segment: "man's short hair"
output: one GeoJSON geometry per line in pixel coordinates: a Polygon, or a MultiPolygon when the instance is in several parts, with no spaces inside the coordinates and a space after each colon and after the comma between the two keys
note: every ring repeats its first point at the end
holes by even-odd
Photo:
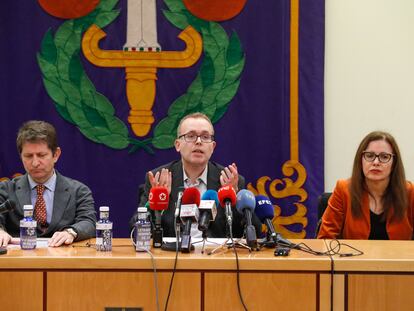
{"type": "Polygon", "coordinates": [[[180,133],[181,126],[184,121],[191,118],[197,119],[198,118],[205,119],[211,125],[212,129],[213,132],[210,134],[214,135],[214,127],[210,119],[206,114],[199,112],[194,112],[196,113],[192,113],[185,116],[181,119],[179,124],[177,128],[177,137],[178,137],[183,134],[180,133]]]}
{"type": "Polygon", "coordinates": [[[18,132],[16,141],[17,147],[19,154],[23,153],[22,152],[23,144],[27,142],[34,143],[45,142],[54,155],[58,147],[57,136],[55,128],[51,124],[44,121],[31,120],[23,124],[20,128],[18,132]]]}

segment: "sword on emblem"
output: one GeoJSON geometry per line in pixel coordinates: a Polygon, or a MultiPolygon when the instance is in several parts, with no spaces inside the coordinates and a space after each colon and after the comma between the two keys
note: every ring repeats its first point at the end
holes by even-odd
{"type": "Polygon", "coordinates": [[[135,135],[139,137],[147,136],[154,121],[152,109],[155,99],[156,92],[157,68],[186,68],[191,66],[200,58],[202,51],[202,37],[193,27],[189,26],[182,31],[178,36],[186,45],[185,49],[181,51],[161,51],[161,47],[157,41],[156,8],[156,0],[128,0],[127,17],[127,40],[122,50],[103,50],[99,48],[99,41],[105,37],[106,33],[96,25],[92,25],[85,33],[82,40],[82,50],[88,61],[97,66],[104,67],[124,67],[126,72],[126,92],[130,110],[128,120],[135,135]]]}

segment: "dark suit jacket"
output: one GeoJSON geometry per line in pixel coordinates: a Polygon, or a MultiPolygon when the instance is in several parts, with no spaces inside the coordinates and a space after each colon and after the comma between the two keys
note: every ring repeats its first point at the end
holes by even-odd
{"type": "MultiPolygon", "coordinates": [[[[96,214],[92,194],[89,188],[83,184],[75,180],[63,176],[56,171],[57,176],[54,196],[53,211],[51,222],[45,232],[41,231],[39,225],[37,231],[38,237],[51,237],[55,231],[61,231],[66,228],[72,228],[78,233],[76,241],[87,239],[95,236],[96,214]]],[[[18,237],[20,233],[19,225],[20,221],[23,217],[23,205],[31,204],[31,192],[27,174],[17,177],[12,180],[0,183],[0,203],[10,199],[16,203],[16,207],[14,211],[0,215],[0,227],[14,237],[18,237]]]]}
{"type": "MultiPolygon", "coordinates": [[[[169,237],[175,236],[174,219],[175,206],[180,188],[184,186],[183,173],[183,169],[181,160],[177,161],[174,161],[153,170],[154,175],[163,168],[167,168],[172,174],[172,183],[168,209],[163,212],[162,219],[162,225],[164,232],[164,236],[169,237]]],[[[226,237],[226,221],[224,208],[218,207],[215,221],[211,223],[206,236],[213,238],[222,238],[226,237]]],[[[216,163],[210,161],[208,164],[207,181],[207,189],[217,190],[221,187],[220,180],[220,175],[224,167],[216,163]]],[[[244,225],[242,224],[243,216],[233,207],[233,224],[232,229],[234,237],[242,237],[243,235],[244,225]]],[[[141,192],[139,206],[144,206],[148,200],[148,197],[151,187],[147,174],[145,184],[144,191],[141,192]]],[[[260,220],[253,214],[253,224],[256,228],[257,235],[259,235],[261,228],[260,220]]],[[[238,188],[241,189],[245,188],[245,180],[240,174],[238,188]]],[[[131,228],[137,220],[137,216],[136,212],[130,221],[131,228]]]]}

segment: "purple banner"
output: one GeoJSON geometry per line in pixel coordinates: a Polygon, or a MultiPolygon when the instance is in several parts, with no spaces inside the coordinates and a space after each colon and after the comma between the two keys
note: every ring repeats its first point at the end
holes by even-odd
{"type": "MultiPolygon", "coordinates": [[[[156,28],[155,44],[132,47],[126,43],[132,27],[127,21],[128,1],[103,0],[90,12],[80,10],[78,17],[56,17],[56,12],[42,6],[36,1],[5,0],[0,11],[0,34],[3,42],[0,51],[0,82],[1,104],[0,127],[2,142],[0,146],[0,178],[10,178],[24,171],[15,146],[16,133],[22,123],[31,119],[46,120],[57,128],[62,155],[56,167],[62,174],[81,181],[91,188],[98,208],[102,205],[109,205],[116,238],[129,236],[128,221],[138,205],[138,185],[144,182],[145,172],[179,157],[171,146],[180,114],[200,110],[211,116],[215,124],[217,145],[212,160],[224,165],[236,163],[240,172],[247,180],[251,191],[269,196],[275,207],[275,228],[288,238],[313,237],[317,218],[316,205],[317,197],[324,189],[323,93],[324,55],[324,1],[275,0],[248,1],[238,14],[234,7],[223,7],[220,21],[205,20],[214,15],[210,10],[207,16],[193,16],[180,0],[155,1],[155,10],[146,7],[142,17],[148,27],[142,29],[146,41],[153,39],[156,28]],[[159,49],[160,59],[152,60],[130,54],[159,49]],[[88,27],[94,22],[107,35],[95,46],[93,41],[99,35],[88,27]],[[178,38],[179,33],[185,33],[187,40],[178,38]],[[148,31],[152,21],[156,25],[148,31]],[[151,125],[151,112],[154,120],[151,125]]],[[[87,4],[97,1],[79,1],[87,4]]]]}

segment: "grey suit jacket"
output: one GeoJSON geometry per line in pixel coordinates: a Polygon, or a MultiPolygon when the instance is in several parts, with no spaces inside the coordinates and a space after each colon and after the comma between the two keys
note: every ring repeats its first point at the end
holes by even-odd
{"type": "MultiPolygon", "coordinates": [[[[51,222],[45,232],[41,231],[39,225],[37,231],[38,237],[51,237],[55,231],[61,231],[66,228],[72,228],[78,233],[76,241],[87,239],[95,236],[96,213],[94,206],[94,201],[90,189],[85,185],[75,180],[63,176],[56,171],[57,176],[54,196],[53,211],[51,222]]],[[[30,187],[27,174],[17,177],[12,180],[0,183],[0,204],[8,199],[12,200],[16,203],[16,207],[14,211],[0,215],[0,227],[14,237],[18,237],[20,233],[19,225],[20,221],[23,217],[23,205],[31,204],[30,187]]]]}
{"type": "MultiPolygon", "coordinates": [[[[164,237],[170,237],[175,236],[174,220],[175,204],[177,200],[180,187],[182,188],[184,183],[182,162],[180,161],[174,161],[153,170],[154,174],[163,168],[167,168],[172,174],[172,182],[171,191],[169,199],[169,206],[167,210],[163,212],[162,219],[162,227],[164,231],[164,237]]],[[[218,207],[215,221],[211,224],[207,233],[207,236],[213,238],[222,238],[226,237],[226,222],[225,213],[223,208],[218,207]]],[[[217,190],[221,187],[220,180],[220,175],[224,167],[214,162],[208,162],[207,183],[207,189],[217,190]]],[[[233,224],[232,229],[234,237],[242,237],[243,235],[244,226],[242,222],[243,216],[233,208],[233,224]]],[[[148,196],[151,188],[147,173],[146,177],[144,190],[140,195],[139,201],[139,206],[144,206],[148,200],[148,196]]],[[[252,221],[256,228],[256,232],[259,234],[261,227],[260,221],[254,214],[252,221]]],[[[245,181],[243,176],[239,175],[239,181],[238,188],[241,189],[245,188],[245,181]]],[[[137,221],[137,216],[136,212],[130,221],[130,227],[137,221]]]]}

